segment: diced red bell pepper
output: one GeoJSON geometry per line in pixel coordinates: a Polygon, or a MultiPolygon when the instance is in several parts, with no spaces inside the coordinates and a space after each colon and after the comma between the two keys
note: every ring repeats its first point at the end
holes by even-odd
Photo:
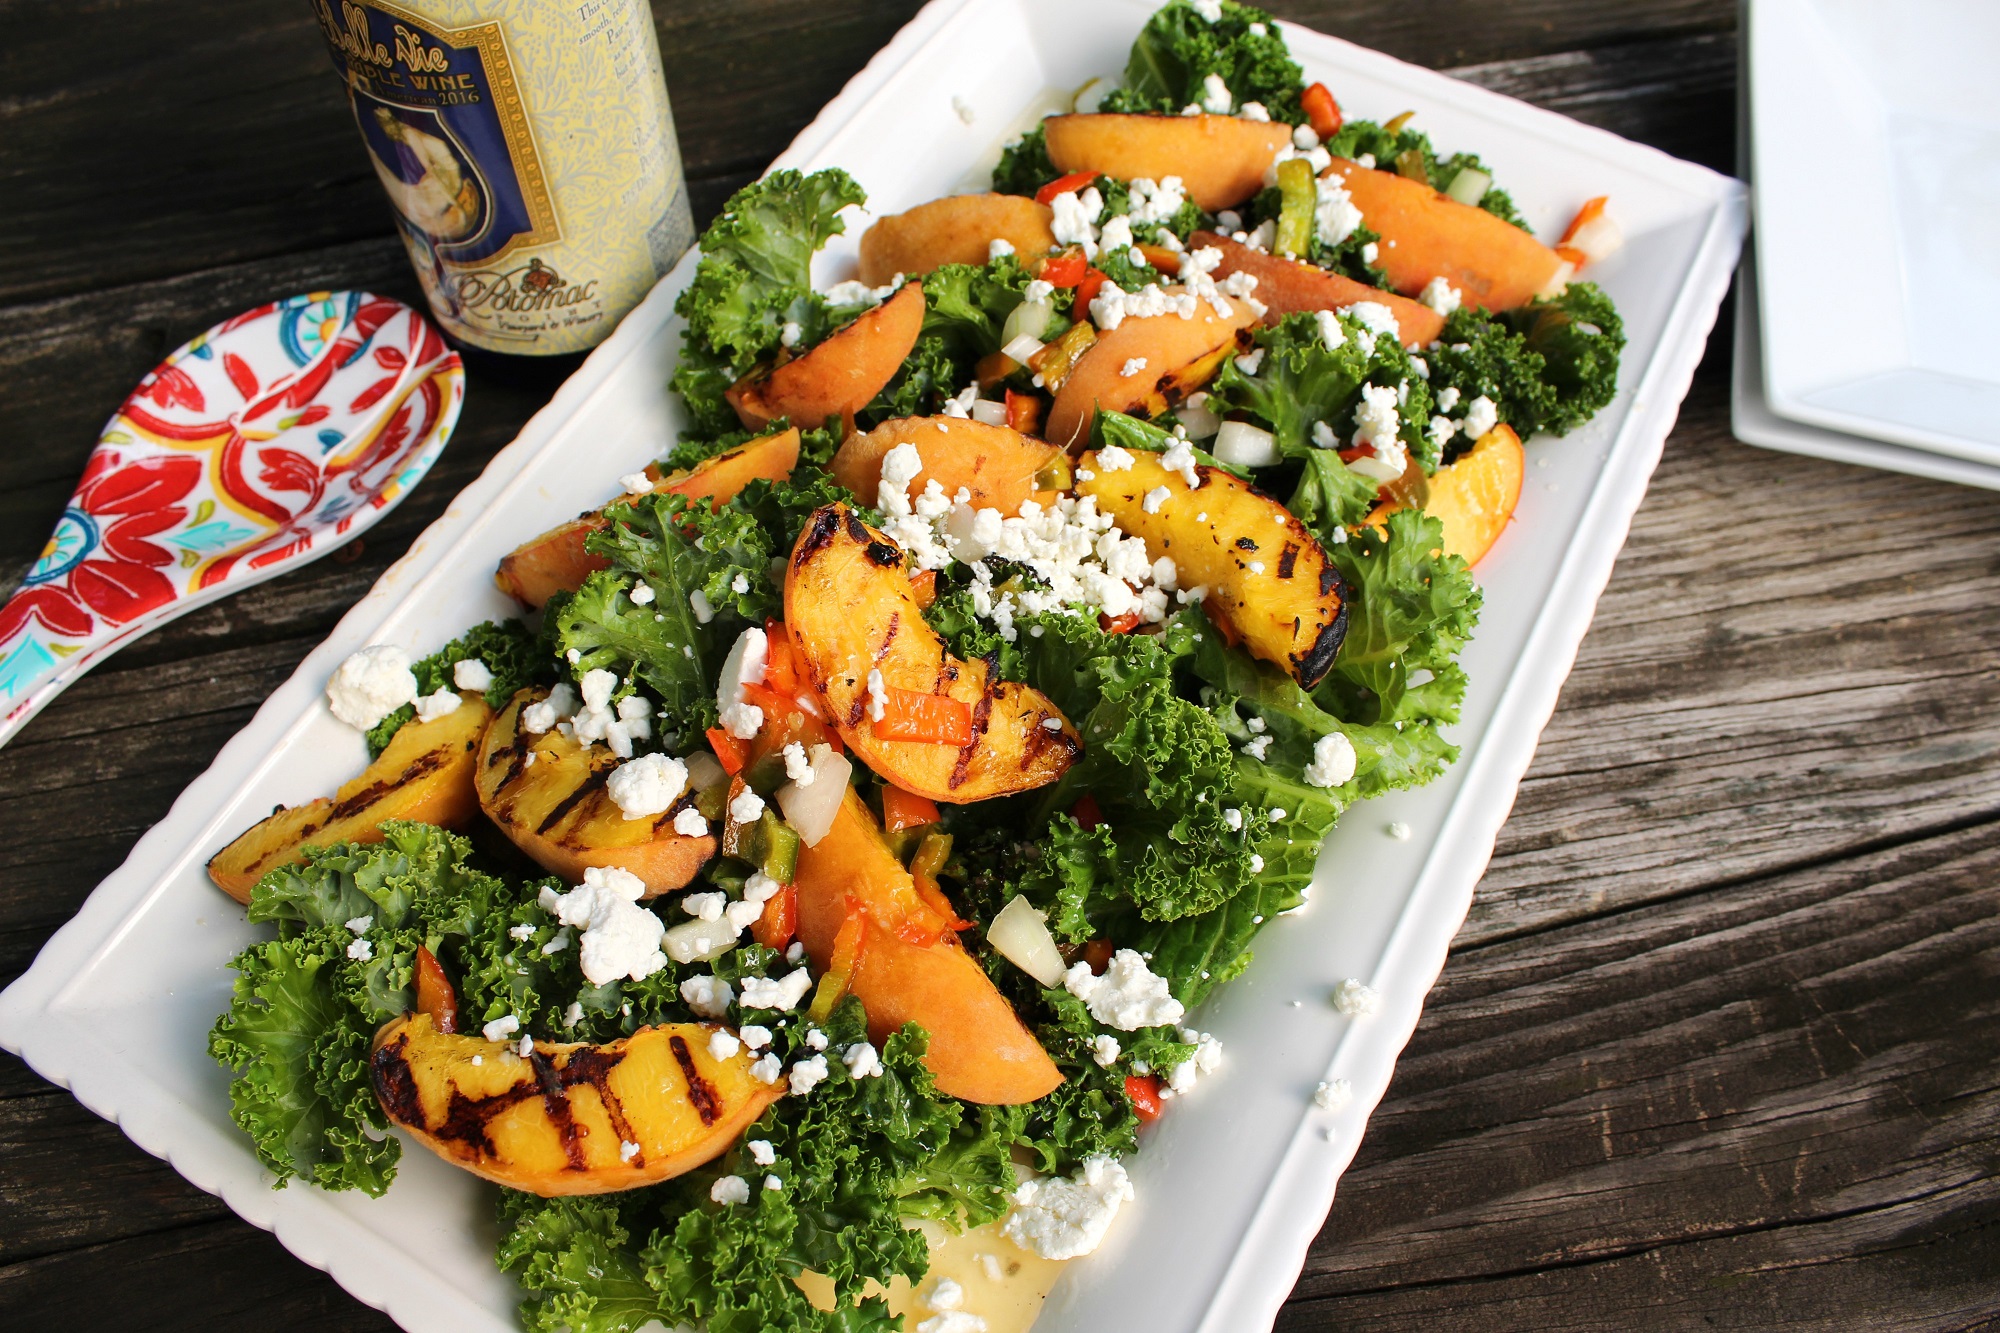
{"type": "Polygon", "coordinates": [[[456,1033],[457,1002],[455,991],[435,956],[424,946],[420,944],[415,957],[415,978],[418,1011],[431,1017],[435,1030],[444,1034],[456,1033]]]}
{"type": "Polygon", "coordinates": [[[1093,266],[1088,268],[1085,275],[1077,285],[1072,317],[1078,319],[1086,318],[1090,303],[1095,299],[1108,276],[1093,266]]]}
{"type": "Polygon", "coordinates": [[[1006,415],[1007,425],[1012,429],[1023,434],[1036,434],[1040,428],[1042,416],[1042,399],[1032,394],[1018,393],[1010,389],[1005,392],[1006,415]]]}
{"type": "Polygon", "coordinates": [[[973,741],[972,709],[969,704],[953,698],[890,687],[887,691],[882,718],[872,723],[874,735],[880,739],[945,744],[964,747],[973,741]]]}
{"type": "Polygon", "coordinates": [[[1086,170],[1066,174],[1047,184],[1037,191],[1035,198],[1038,203],[1050,205],[1057,196],[1066,193],[1079,192],[1094,181],[1098,172],[1086,170]]]}
{"type": "Polygon", "coordinates": [[[1142,622],[1138,612],[1134,611],[1111,617],[1100,613],[1099,618],[1100,629],[1109,634],[1124,634],[1132,632],[1142,622]]]}
{"type": "Polygon", "coordinates": [[[1579,210],[1561,237],[1557,248],[1568,247],[1584,227],[1603,213],[1608,202],[1608,196],[1597,196],[1587,201],[1579,210]]]}
{"type": "Polygon", "coordinates": [[[1056,288],[1073,288],[1084,279],[1090,268],[1088,261],[1080,249],[1069,248],[1046,257],[1042,262],[1038,276],[1056,288]]]}
{"type": "Polygon", "coordinates": [[[717,758],[726,773],[733,777],[741,771],[747,762],[747,750],[745,744],[720,727],[707,729],[706,736],[717,758]]]}
{"type": "Polygon", "coordinates": [[[1159,1118],[1164,1109],[1159,1093],[1161,1084],[1157,1077],[1132,1075],[1125,1080],[1125,1091],[1135,1114],[1141,1121],[1149,1123],[1159,1118]]]}
{"type": "Polygon", "coordinates": [[[1301,96],[1301,103],[1309,122],[1322,141],[1329,139],[1339,131],[1343,123],[1343,116],[1340,107],[1328,88],[1322,83],[1314,83],[1307,88],[1301,96]]]}
{"type": "Polygon", "coordinates": [[[890,832],[936,824],[941,816],[935,803],[928,798],[908,792],[890,783],[884,786],[882,794],[884,827],[890,832]]]}

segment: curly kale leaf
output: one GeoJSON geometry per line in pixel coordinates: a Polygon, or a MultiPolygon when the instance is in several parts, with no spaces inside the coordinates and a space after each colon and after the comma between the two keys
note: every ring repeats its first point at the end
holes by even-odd
{"type": "Polygon", "coordinates": [[[1329,348],[1317,314],[1296,313],[1253,335],[1261,356],[1227,358],[1209,390],[1213,410],[1249,416],[1271,430],[1281,453],[1298,458],[1326,445],[1315,439],[1314,426],[1324,422],[1337,444],[1351,439],[1364,384],[1400,389],[1398,437],[1428,472],[1439,463],[1439,444],[1427,432],[1431,403],[1430,389],[1394,336],[1375,334],[1352,313],[1335,316],[1341,342],[1329,348]],[[1254,372],[1245,368],[1246,359],[1255,366],[1254,372]]]}
{"type": "Polygon", "coordinates": [[[700,433],[716,434],[734,430],[737,421],[722,396],[731,383],[779,347],[786,323],[800,325],[802,345],[812,345],[831,331],[825,303],[810,287],[810,265],[813,254],[830,238],[845,230],[840,211],[865,201],[865,192],[844,172],[831,168],[805,175],[793,170],[778,171],[736,192],[699,242],[702,254],[692,282],[676,302],[676,311],[687,320],[680,362],[672,379],[700,433]]]}
{"type": "Polygon", "coordinates": [[[1457,388],[1464,403],[1483,395],[1494,401],[1500,420],[1510,425],[1524,438],[1543,430],[1560,436],[1589,420],[1616,396],[1620,358],[1625,344],[1622,321],[1610,299],[1592,283],[1573,283],[1563,295],[1497,314],[1462,307],[1448,319],[1437,346],[1427,352],[1434,390],[1457,388]]]}
{"type": "Polygon", "coordinates": [[[859,427],[869,430],[887,420],[938,414],[945,400],[959,392],[960,385],[971,377],[971,360],[954,354],[951,344],[937,334],[923,334],[892,379],[871,402],[855,416],[859,427]]]}
{"type": "Polygon", "coordinates": [[[1104,100],[1103,111],[1171,114],[1204,99],[1206,77],[1219,75],[1234,99],[1234,109],[1248,102],[1262,103],[1273,120],[1296,125],[1305,119],[1300,100],[1305,80],[1270,15],[1250,6],[1222,0],[1220,20],[1211,24],[1189,0],[1174,0],[1157,11],[1140,32],[1130,52],[1123,85],[1104,100]]]}
{"type": "Polygon", "coordinates": [[[857,1333],[896,1327],[879,1298],[860,1299],[864,1283],[921,1278],[929,1260],[922,1234],[903,1226],[904,1218],[929,1217],[958,1228],[991,1220],[1003,1213],[1012,1178],[1004,1139],[990,1119],[968,1120],[963,1104],[938,1095],[922,1062],[927,1042],[920,1030],[908,1026],[882,1044],[883,1074],[856,1080],[838,1054],[866,1037],[864,1013],[850,997],[823,1027],[829,1037],[828,1078],[807,1097],[787,1099],[763,1117],[745,1137],[769,1143],[775,1161],[757,1165],[740,1143],[716,1163],[661,1186],[598,1199],[542,1199],[509,1191],[502,1196],[500,1262],[530,1293],[521,1315],[529,1329],[629,1333],[649,1320],[700,1325],[715,1333],[857,1333]],[[791,1279],[808,1268],[834,1282],[836,1309],[816,1310],[791,1279]],[[752,1185],[748,1203],[725,1206],[710,1200],[711,1187],[724,1175],[739,1175],[752,1185]]]}
{"type": "Polygon", "coordinates": [[[608,524],[588,538],[586,549],[611,561],[611,568],[593,573],[573,596],[551,600],[547,632],[578,678],[596,668],[641,682],[662,701],[666,727],[690,736],[715,724],[715,676],[739,629],[778,613],[781,598],[769,574],[775,547],[768,531],[734,502],[712,511],[706,502],[658,492],[607,510],[608,524]],[[642,583],[651,591],[650,601],[633,602],[632,593],[642,583]]]}
{"type": "MultiPolygon", "coordinates": [[[[1003,328],[1007,318],[1020,303],[1031,276],[1015,255],[1003,255],[982,266],[955,264],[941,265],[922,278],[926,307],[923,332],[941,339],[957,356],[974,360],[1001,349],[1003,328]]],[[[1044,341],[1055,339],[1067,326],[1061,321],[1043,334],[1044,341]]]]}
{"type": "Polygon", "coordinates": [[[209,1053],[232,1073],[232,1117],[250,1137],[260,1158],[283,1182],[295,1174],[328,1189],[358,1188],[377,1196],[389,1186],[399,1151],[397,1140],[378,1137],[386,1124],[367,1077],[369,1053],[377,1026],[409,1006],[411,964],[432,909],[490,897],[503,887],[467,865],[468,841],[426,824],[384,823],[382,843],[310,849],[301,863],[272,871],[251,892],[250,919],[279,925],[280,938],[246,949],[232,964],[238,974],[230,1005],[211,1031],[209,1053]]]}
{"type": "Polygon", "coordinates": [[[1045,129],[1039,125],[1005,146],[994,171],[992,185],[994,192],[1032,197],[1045,185],[1059,178],[1063,174],[1048,157],[1045,129]]]}
{"type": "MultiPolygon", "coordinates": [[[[411,667],[421,696],[453,685],[452,669],[460,660],[479,659],[493,674],[493,683],[485,693],[486,702],[497,709],[518,690],[529,685],[547,683],[555,679],[552,664],[541,650],[536,635],[517,619],[482,623],[411,667]]],[[[415,716],[414,706],[405,704],[368,731],[367,741],[371,758],[379,756],[399,728],[415,716]]]]}

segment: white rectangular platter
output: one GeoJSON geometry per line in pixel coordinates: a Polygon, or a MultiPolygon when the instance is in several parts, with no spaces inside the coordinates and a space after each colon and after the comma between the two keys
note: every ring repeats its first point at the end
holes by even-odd
{"type": "MultiPolygon", "coordinates": [[[[1100,1254],[1071,1266],[1037,1327],[1047,1333],[1116,1328],[1243,1331],[1267,1326],[1288,1293],[1463,916],[1675,417],[1735,262],[1745,224],[1744,191],[1735,181],[1561,118],[1328,37],[1286,28],[1308,77],[1327,81],[1351,115],[1384,118],[1410,108],[1442,147],[1478,150],[1546,237],[1588,196],[1606,192],[1631,242],[1595,275],[1617,298],[1630,337],[1618,400],[1589,427],[1563,440],[1538,439],[1516,522],[1481,569],[1487,609],[1464,663],[1472,679],[1456,769],[1434,786],[1357,809],[1329,842],[1312,905],[1266,931],[1254,966],[1194,1018],[1226,1044],[1226,1067],[1157,1124],[1133,1164],[1138,1197],[1100,1254]],[[1369,980],[1384,996],[1373,1017],[1348,1021],[1327,1004],[1328,989],[1348,976],[1369,980]],[[1337,1114],[1315,1109],[1311,1090],[1330,1076],[1350,1080],[1355,1099],[1337,1114]],[[1384,836],[1391,820],[1415,831],[1407,842],[1384,836]]],[[[205,1035],[230,994],[229,958],[258,935],[204,877],[205,858],[274,803],[317,797],[360,768],[362,740],[327,714],[320,691],[335,664],[363,645],[390,641],[424,653],[476,620],[511,612],[490,579],[497,559],[526,536],[614,495],[614,478],[655,458],[674,440],[680,412],[665,388],[681,336],[671,305],[693,270],[690,254],[313,652],[0,999],[0,1042],[312,1264],[411,1330],[513,1330],[519,1291],[494,1266],[491,1190],[418,1149],[406,1153],[397,1183],[380,1201],[295,1186],[276,1192],[228,1117],[227,1079],[205,1054],[205,1035]]],[[[970,179],[1027,112],[1098,73],[1116,72],[1151,6],[1141,0],[934,0],[804,131],[776,165],[850,169],[883,213],[921,202],[970,179]]],[[[823,260],[826,280],[848,276],[855,235],[823,260]]]]}

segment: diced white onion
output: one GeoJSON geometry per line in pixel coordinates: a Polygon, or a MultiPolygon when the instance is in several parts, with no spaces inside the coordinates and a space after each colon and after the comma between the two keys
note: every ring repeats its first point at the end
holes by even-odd
{"type": "Polygon", "coordinates": [[[1477,207],[1492,183],[1492,176],[1484,171],[1472,168],[1464,168],[1454,178],[1445,191],[1450,198],[1469,206],[1477,207]]]}
{"type": "Polygon", "coordinates": [[[1274,437],[1271,432],[1244,422],[1229,421],[1221,423],[1211,452],[1221,461],[1232,466],[1253,467],[1269,466],[1277,462],[1279,457],[1274,437]]]}
{"type": "Polygon", "coordinates": [[[1024,334],[1007,341],[1001,349],[1003,354],[1023,366],[1027,366],[1033,358],[1043,350],[1044,344],[1033,337],[1024,334]]]}
{"type": "Polygon", "coordinates": [[[973,420],[992,426],[1005,426],[1007,422],[1007,408],[1004,400],[979,399],[974,401],[971,408],[971,416],[973,420]]]}
{"type": "Polygon", "coordinates": [[[1176,409],[1175,415],[1190,439],[1200,440],[1216,436],[1222,425],[1221,417],[1207,407],[1207,396],[1203,394],[1196,396],[1176,409]]]}
{"type": "Polygon", "coordinates": [[[1024,896],[1009,900],[986,929],[986,937],[995,950],[1046,987],[1059,984],[1066,970],[1061,954],[1047,927],[1043,914],[1032,906],[1024,896]]]}
{"type": "Polygon", "coordinates": [[[815,846],[829,831],[845,796],[852,773],[852,764],[845,756],[834,753],[830,746],[822,744],[811,747],[813,781],[804,787],[790,782],[779,789],[775,798],[789,824],[807,847],[815,846]]]}
{"type": "Polygon", "coordinates": [[[703,791],[728,780],[728,775],[714,756],[706,750],[698,750],[686,757],[684,761],[688,774],[688,786],[690,790],[703,791]]]}
{"type": "Polygon", "coordinates": [[[1028,301],[1024,300],[1011,311],[1003,324],[1001,339],[1003,346],[1022,336],[1040,340],[1054,316],[1053,302],[1048,300],[1028,301]]]}
{"type": "Polygon", "coordinates": [[[1622,229],[1608,214],[1601,213],[1577,229],[1567,242],[1570,247],[1583,253],[1591,263],[1599,263],[1622,248],[1624,241],[1622,229]]]}
{"type": "Polygon", "coordinates": [[[1402,474],[1403,469],[1392,466],[1371,454],[1364,453],[1347,462],[1348,469],[1363,477],[1382,483],[1396,481],[1402,474]]]}
{"type": "Polygon", "coordinates": [[[1539,299],[1549,300],[1561,296],[1566,290],[1576,271],[1575,266],[1566,260],[1561,262],[1541,290],[1536,294],[1539,299]]]}
{"type": "Polygon", "coordinates": [[[1079,114],[1093,114],[1100,110],[1103,100],[1119,86],[1114,80],[1101,76],[1090,80],[1079,89],[1073,99],[1073,110],[1079,114]]]}

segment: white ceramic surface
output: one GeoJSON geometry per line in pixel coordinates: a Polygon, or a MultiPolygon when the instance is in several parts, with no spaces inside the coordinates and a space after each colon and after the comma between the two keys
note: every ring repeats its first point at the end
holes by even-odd
{"type": "Polygon", "coordinates": [[[1790,420],[1775,413],[1766,395],[1753,247],[1747,246],[1736,289],[1731,418],[1733,433],[1742,441],[1778,451],[2000,491],[2000,466],[1877,440],[1790,420]]]}
{"type": "Polygon", "coordinates": [[[1749,96],[1756,171],[1765,386],[1771,408],[1783,418],[1993,465],[2000,464],[2000,328],[1989,315],[2000,299],[2000,83],[1991,72],[2000,44],[2000,6],[1984,0],[1753,0],[1749,24],[1749,96]]]}
{"type": "MultiPolygon", "coordinates": [[[[1619,301],[1630,337],[1619,398],[1589,427],[1563,440],[1537,439],[1517,522],[1481,568],[1486,616],[1464,662],[1474,682],[1457,736],[1466,754],[1438,784],[1355,809],[1329,843],[1313,905],[1267,930],[1252,969],[1195,1016],[1226,1043],[1226,1067],[1159,1122],[1133,1164],[1140,1196],[1102,1251],[1064,1276],[1038,1329],[1250,1330],[1266,1326],[1288,1292],[1462,918],[1679,407],[1733,268],[1745,224],[1744,190],[1733,180],[1501,97],[1330,38],[1287,27],[1308,76],[1327,80],[1352,114],[1382,118],[1412,107],[1442,146],[1478,149],[1544,235],[1553,235],[1586,197],[1607,192],[1631,243],[1596,275],[1619,301]],[[1328,990],[1347,976],[1371,980],[1384,999],[1374,1017],[1350,1022],[1327,1005],[1328,990]],[[1350,1079],[1355,1099],[1337,1114],[1314,1109],[1310,1092],[1326,1077],[1350,1079]],[[1411,826],[1408,842],[1384,836],[1391,820],[1411,826]]],[[[680,414],[664,388],[680,339],[671,304],[693,269],[690,254],[310,656],[0,999],[0,1041],[312,1263],[410,1329],[513,1330],[517,1290],[494,1266],[490,1191],[418,1149],[405,1154],[398,1182],[381,1201],[270,1184],[227,1116],[226,1078],[204,1054],[205,1034],[229,994],[228,959],[256,934],[202,876],[202,861],[264,809],[328,791],[363,762],[362,738],[332,719],[321,702],[322,682],[346,654],[375,641],[428,651],[474,620],[510,611],[489,578],[495,561],[523,537],[615,494],[614,478],[655,458],[673,439],[680,414]]],[[[888,212],[967,180],[1028,106],[1102,71],[1116,71],[1150,7],[1141,0],[933,0],[825,110],[777,164],[850,168],[888,212]]],[[[821,266],[830,280],[852,268],[852,235],[821,266]]]]}

